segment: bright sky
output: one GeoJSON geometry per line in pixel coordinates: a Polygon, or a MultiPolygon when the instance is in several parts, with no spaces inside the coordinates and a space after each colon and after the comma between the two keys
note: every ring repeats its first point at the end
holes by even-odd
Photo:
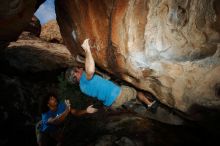
{"type": "Polygon", "coordinates": [[[46,0],[46,2],[42,4],[39,8],[35,13],[35,14],[38,18],[40,20],[41,24],[44,24],[50,20],[55,19],[56,19],[55,8],[54,4],[54,0],[46,0]]]}

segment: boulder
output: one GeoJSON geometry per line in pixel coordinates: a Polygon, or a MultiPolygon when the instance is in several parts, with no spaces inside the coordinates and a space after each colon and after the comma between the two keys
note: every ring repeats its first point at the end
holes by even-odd
{"type": "Polygon", "coordinates": [[[24,28],[24,31],[30,32],[32,34],[38,37],[40,36],[41,31],[41,27],[40,20],[34,15],[31,20],[29,24],[24,28]]]}
{"type": "Polygon", "coordinates": [[[209,109],[220,110],[220,80],[219,76],[220,68],[220,4],[218,0],[203,1],[197,0],[192,1],[164,0],[155,1],[153,0],[107,0],[85,1],[77,0],[73,1],[65,0],[56,0],[56,6],[57,20],[65,43],[72,54],[75,55],[84,53],[80,46],[84,39],[90,38],[91,50],[97,66],[122,79],[132,84],[139,89],[147,91],[151,93],[162,103],[174,109],[176,109],[188,115],[191,119],[198,120],[205,119],[204,114],[200,109],[209,109]]]}
{"type": "Polygon", "coordinates": [[[1,52],[6,63],[11,67],[23,72],[34,72],[51,71],[58,70],[63,68],[63,69],[73,65],[74,63],[74,59],[69,51],[65,46],[61,44],[49,43],[39,38],[34,36],[27,32],[23,32],[19,39],[15,42],[11,42],[8,47],[4,49],[5,50],[1,52]]]}
{"type": "Polygon", "coordinates": [[[5,46],[7,46],[10,41],[15,41],[27,25],[28,25],[32,18],[35,11],[39,6],[39,5],[45,1],[46,0],[13,0],[7,1],[9,0],[5,0],[1,2],[0,9],[0,48],[5,48],[5,46]]]}
{"type": "Polygon", "coordinates": [[[63,42],[63,41],[62,37],[60,33],[60,29],[58,25],[56,20],[52,20],[48,22],[42,26],[42,30],[40,36],[40,38],[44,39],[45,41],[54,43],[58,43],[62,44],[63,42]]]}
{"type": "MultiPolygon", "coordinates": [[[[185,126],[186,127],[169,125],[160,122],[148,119],[139,117],[134,114],[126,112],[120,113],[121,112],[105,111],[99,111],[99,113],[89,116],[83,118],[75,117],[70,117],[68,122],[66,124],[64,130],[64,139],[62,144],[68,146],[73,144],[76,145],[81,145],[104,146],[110,146],[114,145],[121,146],[144,146],[148,145],[152,146],[165,145],[174,145],[197,144],[204,144],[208,143],[213,144],[213,138],[207,133],[205,129],[199,130],[198,128],[185,126]],[[202,130],[204,132],[198,132],[202,130]],[[78,132],[71,132],[76,131],[78,132]],[[208,138],[201,138],[206,137],[208,138]]],[[[217,139],[214,141],[217,142],[217,139]]]]}

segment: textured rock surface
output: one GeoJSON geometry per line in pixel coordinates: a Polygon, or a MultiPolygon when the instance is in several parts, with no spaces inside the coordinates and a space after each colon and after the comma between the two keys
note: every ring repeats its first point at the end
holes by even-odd
{"type": "Polygon", "coordinates": [[[4,57],[6,61],[10,66],[15,68],[18,70],[25,72],[33,72],[46,71],[50,71],[68,67],[72,65],[73,65],[74,61],[71,54],[67,48],[63,45],[61,44],[49,43],[29,34],[27,34],[24,32],[16,42],[11,42],[9,46],[5,49],[4,48],[4,52],[1,52],[4,57]]]}
{"type": "Polygon", "coordinates": [[[34,15],[31,20],[29,24],[24,28],[24,31],[30,32],[32,34],[38,37],[40,36],[41,31],[41,27],[40,20],[34,15]]]}
{"type": "Polygon", "coordinates": [[[213,143],[213,138],[205,132],[201,132],[202,130],[197,128],[193,128],[178,126],[173,126],[165,124],[152,120],[142,118],[130,113],[117,113],[104,111],[100,112],[95,115],[85,118],[80,118],[72,117],[66,126],[65,131],[64,129],[65,136],[62,144],[68,146],[73,144],[76,145],[106,146],[111,146],[115,145],[122,146],[144,146],[149,145],[154,146],[159,145],[163,145],[167,146],[172,145],[185,145],[192,144],[194,145],[199,144],[213,143]],[[208,136],[209,140],[204,137],[208,136]],[[71,131],[78,131],[76,132],[69,132],[71,131]]]}
{"type": "Polygon", "coordinates": [[[45,1],[46,0],[13,0],[7,1],[9,0],[3,0],[2,2],[1,0],[0,11],[0,47],[4,48],[5,44],[6,46],[8,41],[9,42],[17,39],[17,38],[30,21],[35,11],[39,6],[39,5],[45,1]]]}
{"type": "Polygon", "coordinates": [[[42,26],[41,35],[40,33],[40,38],[41,38],[49,42],[62,43],[63,43],[63,41],[62,36],[61,36],[59,27],[56,20],[52,20],[48,22],[42,26]]]}
{"type": "Polygon", "coordinates": [[[102,68],[131,83],[136,87],[150,92],[158,98],[162,103],[191,115],[199,115],[192,118],[200,120],[204,116],[200,109],[207,108],[219,109],[220,105],[220,80],[219,76],[220,70],[220,48],[219,44],[220,40],[220,2],[217,0],[204,1],[196,0],[191,1],[173,0],[107,0],[85,1],[57,0],[56,3],[57,20],[64,40],[72,54],[83,54],[80,45],[85,38],[91,38],[92,52],[97,65],[102,68]]]}

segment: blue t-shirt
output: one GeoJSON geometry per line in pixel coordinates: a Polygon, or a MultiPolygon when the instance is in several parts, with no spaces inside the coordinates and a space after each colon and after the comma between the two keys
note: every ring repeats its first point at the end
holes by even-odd
{"type": "Polygon", "coordinates": [[[56,111],[54,112],[50,110],[49,111],[42,114],[42,123],[40,131],[45,132],[53,131],[57,129],[56,125],[50,124],[48,123],[48,119],[52,117],[53,118],[59,115],[64,112],[66,107],[65,106],[63,103],[59,103],[56,111]]]}
{"type": "Polygon", "coordinates": [[[89,96],[96,98],[101,101],[102,101],[104,105],[109,106],[116,100],[116,97],[118,97],[121,91],[121,88],[117,85],[112,82],[107,80],[103,78],[98,75],[94,75],[91,80],[87,80],[85,71],[83,73],[80,79],[80,88],[82,92],[89,96]]]}

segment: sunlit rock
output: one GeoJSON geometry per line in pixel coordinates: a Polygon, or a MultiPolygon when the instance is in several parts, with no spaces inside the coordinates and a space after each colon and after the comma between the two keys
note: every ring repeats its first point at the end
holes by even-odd
{"type": "Polygon", "coordinates": [[[151,92],[155,96],[163,103],[172,108],[177,109],[189,115],[194,119],[199,120],[203,118],[203,114],[200,109],[220,109],[220,102],[219,89],[220,79],[219,75],[220,71],[220,14],[220,2],[217,0],[204,1],[196,0],[191,1],[167,0],[107,0],[85,1],[78,0],[72,1],[56,0],[56,6],[57,20],[61,29],[61,33],[68,48],[74,55],[79,54],[83,55],[83,51],[80,46],[84,39],[89,38],[91,43],[93,56],[97,65],[102,68],[124,80],[131,83],[138,88],[151,92]],[[201,116],[192,117],[196,113],[201,116]]]}
{"type": "Polygon", "coordinates": [[[58,43],[63,43],[63,41],[62,36],[61,36],[59,27],[56,20],[52,20],[48,22],[42,26],[42,30],[40,35],[40,39],[41,38],[49,42],[58,43]]]}
{"type": "Polygon", "coordinates": [[[47,42],[29,34],[25,31],[16,42],[11,42],[7,48],[5,48],[1,55],[4,55],[4,58],[9,65],[14,68],[20,71],[25,72],[33,72],[48,71],[52,71],[64,68],[66,68],[73,65],[74,63],[74,59],[69,51],[65,46],[61,44],[51,43],[47,42]]]}

